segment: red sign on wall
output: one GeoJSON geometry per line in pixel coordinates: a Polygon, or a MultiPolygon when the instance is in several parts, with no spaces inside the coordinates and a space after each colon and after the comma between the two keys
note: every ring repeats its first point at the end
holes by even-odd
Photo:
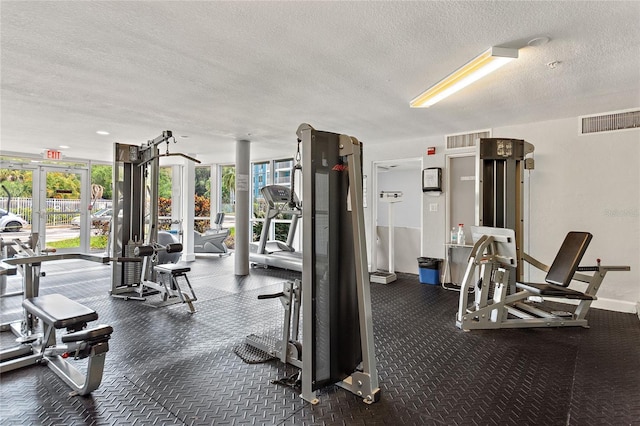
{"type": "Polygon", "coordinates": [[[53,160],[58,160],[62,159],[62,152],[55,150],[53,150],[47,149],[44,154],[44,158],[46,159],[53,160]]]}

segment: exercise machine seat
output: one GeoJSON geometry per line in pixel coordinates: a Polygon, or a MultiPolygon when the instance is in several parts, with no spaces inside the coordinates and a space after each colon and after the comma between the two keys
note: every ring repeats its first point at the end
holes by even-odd
{"type": "Polygon", "coordinates": [[[537,295],[553,297],[562,297],[571,299],[594,300],[593,296],[574,290],[567,288],[572,280],[582,258],[587,249],[592,237],[592,233],[572,231],[567,234],[545,278],[546,283],[516,283],[516,287],[520,289],[529,291],[537,295]]]}
{"type": "Polygon", "coordinates": [[[48,295],[25,299],[22,304],[27,311],[42,319],[45,323],[52,324],[56,329],[73,327],[78,324],[83,324],[98,319],[98,315],[95,311],[68,298],[59,294],[52,294],[48,295]]]}
{"type": "Polygon", "coordinates": [[[155,270],[158,272],[169,273],[175,276],[177,275],[184,274],[190,271],[190,267],[184,265],[178,264],[163,264],[155,266],[155,270]]]}

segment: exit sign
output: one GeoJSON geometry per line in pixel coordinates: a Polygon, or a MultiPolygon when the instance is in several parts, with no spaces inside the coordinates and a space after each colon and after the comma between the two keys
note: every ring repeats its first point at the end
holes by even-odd
{"type": "Polygon", "coordinates": [[[43,155],[45,159],[54,160],[58,160],[62,159],[62,152],[56,150],[52,150],[48,149],[44,152],[44,155],[43,155]]]}

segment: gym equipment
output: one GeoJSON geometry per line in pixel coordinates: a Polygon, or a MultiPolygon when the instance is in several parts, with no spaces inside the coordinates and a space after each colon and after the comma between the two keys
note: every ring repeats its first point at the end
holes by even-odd
{"type": "Polygon", "coordinates": [[[302,359],[302,344],[299,340],[300,335],[299,331],[300,317],[301,293],[301,280],[289,281],[284,283],[282,292],[264,295],[259,295],[257,299],[267,299],[278,298],[284,309],[284,316],[283,325],[280,335],[275,339],[270,336],[252,334],[245,338],[245,343],[279,359],[282,363],[287,363],[299,368],[303,368],[302,359]]]}
{"type": "Polygon", "coordinates": [[[294,191],[287,187],[279,185],[268,185],[261,188],[261,193],[268,206],[259,241],[250,243],[249,260],[253,266],[275,267],[302,272],[302,253],[296,251],[293,247],[293,243],[298,221],[302,213],[299,200],[294,191]],[[275,240],[268,241],[269,232],[274,219],[281,214],[290,215],[291,219],[286,242],[275,240]]]}
{"type": "Polygon", "coordinates": [[[1,324],[0,331],[12,331],[18,338],[19,346],[0,351],[0,373],[2,373],[33,364],[44,362],[73,389],[75,394],[85,395],[96,389],[101,384],[105,355],[108,350],[108,341],[113,330],[109,325],[102,325],[86,330],[87,322],[96,320],[98,316],[96,312],[63,296],[56,294],[39,296],[39,279],[42,275],[40,271],[42,262],[70,259],[78,259],[108,264],[109,258],[105,256],[77,253],[46,254],[38,255],[26,244],[16,239],[12,247],[16,252],[15,257],[4,259],[0,264],[0,275],[15,273],[18,268],[22,275],[22,291],[11,295],[23,295],[23,315],[22,320],[1,324]],[[75,360],[89,357],[89,363],[84,374],[66,359],[70,356],[75,360]],[[66,328],[69,334],[61,336],[62,345],[57,343],[55,329],[66,328]],[[38,323],[40,319],[43,324],[44,337],[38,333],[38,323]]]}
{"type": "Polygon", "coordinates": [[[395,266],[394,262],[395,258],[394,239],[394,204],[402,201],[403,193],[400,191],[381,191],[379,197],[380,201],[388,203],[388,237],[389,241],[388,246],[388,254],[389,268],[388,272],[379,270],[371,274],[370,279],[371,282],[386,284],[393,282],[397,279],[395,272],[395,266]]]}
{"type": "Polygon", "coordinates": [[[52,294],[44,296],[25,299],[22,305],[33,323],[37,318],[43,321],[43,335],[28,334],[17,347],[5,350],[0,355],[0,374],[37,363],[45,363],[74,390],[73,395],[87,395],[100,386],[102,378],[106,354],[109,350],[108,342],[114,329],[108,325],[100,325],[86,330],[87,322],[96,320],[99,316],[96,312],[59,294],[52,294]],[[69,361],[89,358],[85,373],[83,373],[69,361]],[[67,328],[67,334],[61,335],[61,345],[57,342],[55,329],[67,328]]]}
{"type": "MultiPolygon", "coordinates": [[[[166,130],[158,137],[140,146],[116,143],[114,147],[113,216],[110,239],[112,266],[111,274],[112,282],[110,294],[114,297],[129,300],[146,300],[147,296],[159,293],[163,302],[151,305],[157,307],[180,302],[187,303],[191,313],[195,312],[192,302],[197,300],[189,284],[190,293],[186,293],[177,286],[177,280],[172,280],[170,286],[165,282],[157,282],[157,274],[167,268],[156,269],[162,262],[163,255],[174,253],[176,261],[182,248],[181,244],[173,242],[165,243],[161,242],[158,230],[158,204],[159,158],[169,156],[180,156],[200,164],[197,159],[178,153],[169,153],[168,146],[171,141],[175,142],[171,131],[166,130]],[[163,143],[167,144],[166,154],[160,154],[158,146],[163,143]]],[[[182,267],[181,277],[185,277],[189,268],[182,267]]]]}
{"type": "Polygon", "coordinates": [[[203,233],[194,230],[194,253],[208,253],[219,254],[220,257],[231,254],[224,242],[230,233],[229,229],[222,228],[225,214],[219,211],[216,216],[214,223],[216,227],[207,230],[203,233]]]}
{"type": "MultiPolygon", "coordinates": [[[[140,276],[141,280],[138,285],[133,288],[133,294],[117,295],[125,299],[147,301],[146,305],[153,307],[160,307],[180,303],[186,303],[191,314],[196,312],[193,303],[197,298],[187,276],[190,268],[186,266],[177,264],[182,251],[182,246],[173,235],[165,231],[159,231],[158,236],[158,242],[147,245],[135,245],[133,251],[134,259],[141,260],[142,265],[140,270],[147,270],[152,263],[157,282],[145,280],[140,276]],[[187,284],[188,292],[183,290],[178,282],[181,277],[187,284]],[[152,295],[159,295],[161,300],[156,302],[146,300],[152,295]]],[[[133,260],[125,260],[131,262],[133,260]]]]}
{"type": "Polygon", "coordinates": [[[528,283],[516,281],[517,292],[507,292],[510,277],[516,270],[520,254],[517,249],[515,232],[510,229],[486,227],[472,227],[472,232],[475,243],[471,251],[460,294],[456,325],[463,330],[504,328],[588,326],[586,315],[607,272],[612,271],[630,271],[630,266],[602,266],[599,258],[596,266],[579,267],[579,264],[592,238],[592,234],[585,232],[569,232],[550,267],[523,252],[523,259],[538,269],[547,272],[545,283],[528,283]],[[537,299],[542,301],[544,297],[548,297],[580,301],[573,312],[548,310],[543,309],[543,304],[535,305],[531,302],[537,299]],[[568,288],[573,280],[588,283],[585,292],[568,288]],[[475,296],[473,303],[469,305],[469,292],[473,288],[475,296]],[[479,280],[474,279],[479,268],[479,280]],[[581,273],[593,271],[593,275],[581,273]]]}
{"type": "MultiPolygon", "coordinates": [[[[367,263],[363,205],[362,146],[356,138],[328,132],[317,131],[307,124],[301,124],[297,131],[298,139],[302,144],[302,157],[303,191],[306,200],[303,215],[303,257],[302,282],[285,283],[283,292],[262,297],[279,297],[285,309],[285,319],[278,347],[272,352],[285,362],[300,367],[301,397],[315,405],[319,401],[315,392],[324,386],[335,384],[363,398],[364,403],[375,403],[380,397],[374,347],[369,278],[367,263]],[[297,318],[302,304],[302,341],[298,340],[297,318]]],[[[260,339],[251,336],[245,341],[250,344],[260,339]]]]}
{"type": "Polygon", "coordinates": [[[530,170],[534,169],[534,161],[532,157],[535,148],[531,143],[517,139],[493,138],[481,138],[476,149],[477,171],[478,177],[476,181],[476,212],[477,224],[482,226],[513,229],[515,233],[517,256],[517,267],[515,273],[511,275],[510,291],[515,291],[514,282],[523,279],[522,260],[524,208],[524,169],[530,170]]]}

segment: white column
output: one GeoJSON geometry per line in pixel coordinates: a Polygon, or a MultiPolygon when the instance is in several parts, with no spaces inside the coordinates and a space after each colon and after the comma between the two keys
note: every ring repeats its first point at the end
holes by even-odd
{"type": "Polygon", "coordinates": [[[181,259],[188,262],[195,261],[193,229],[194,231],[194,219],[195,215],[194,210],[195,180],[195,162],[186,159],[182,159],[183,163],[182,170],[182,193],[180,207],[181,207],[182,229],[183,233],[182,238],[183,250],[181,259]]]}
{"type": "Polygon", "coordinates": [[[250,141],[244,140],[240,140],[236,142],[236,156],[235,177],[236,189],[235,193],[236,197],[235,214],[235,275],[239,275],[243,276],[249,274],[249,230],[250,184],[250,141]]]}

